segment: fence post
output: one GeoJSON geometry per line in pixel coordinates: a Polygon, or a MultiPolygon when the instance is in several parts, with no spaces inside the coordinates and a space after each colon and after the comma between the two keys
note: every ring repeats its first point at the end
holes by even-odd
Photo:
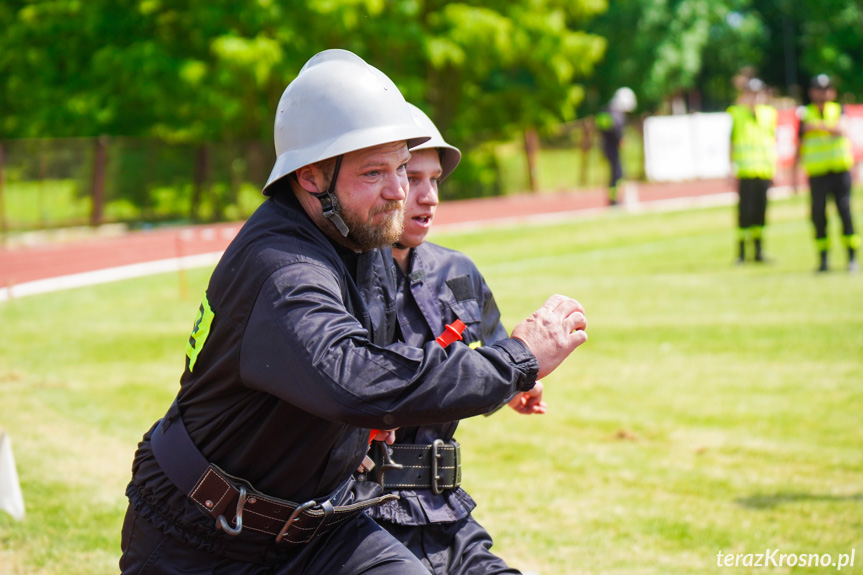
{"type": "Polygon", "coordinates": [[[90,219],[91,226],[98,226],[103,223],[105,198],[105,176],[107,161],[107,136],[102,136],[96,137],[95,142],[92,187],[92,205],[90,219]]]}
{"type": "Polygon", "coordinates": [[[42,139],[38,139],[39,153],[39,171],[38,180],[39,184],[37,198],[39,217],[39,223],[42,228],[46,227],[48,220],[47,213],[45,207],[45,182],[48,172],[48,163],[46,153],[46,146],[50,140],[42,139]]]}
{"type": "Polygon", "coordinates": [[[4,145],[2,141],[0,141],[0,245],[5,246],[8,230],[8,225],[6,209],[4,186],[4,164],[5,160],[4,145]]]}
{"type": "Polygon", "coordinates": [[[530,127],[526,129],[524,134],[529,183],[529,188],[531,192],[536,192],[538,188],[538,178],[536,172],[536,158],[540,147],[538,133],[534,128],[530,127]]]}
{"type": "Polygon", "coordinates": [[[582,187],[587,187],[590,182],[590,174],[589,174],[591,162],[589,157],[594,143],[594,122],[592,117],[585,119],[582,123],[582,130],[580,142],[581,158],[580,183],[582,187]]]}
{"type": "Polygon", "coordinates": [[[201,144],[197,150],[194,168],[194,177],[190,211],[190,219],[194,222],[200,221],[200,211],[205,189],[208,185],[209,171],[209,151],[206,144],[201,144]]]}

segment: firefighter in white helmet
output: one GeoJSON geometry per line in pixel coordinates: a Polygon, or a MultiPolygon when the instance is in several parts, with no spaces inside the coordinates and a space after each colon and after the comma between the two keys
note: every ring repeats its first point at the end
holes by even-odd
{"type": "Polygon", "coordinates": [[[607,190],[609,205],[616,205],[618,201],[619,185],[624,176],[620,154],[620,149],[624,134],[627,114],[635,110],[637,102],[634,92],[629,87],[622,87],[617,90],[606,108],[596,115],[596,125],[600,132],[602,140],[602,149],[609,165],[609,182],[607,190]]]}
{"type": "Polygon", "coordinates": [[[283,575],[298,573],[416,575],[427,573],[415,556],[362,511],[393,498],[392,494],[357,502],[352,490],[352,474],[365,458],[371,430],[451,420],[487,412],[514,393],[531,389],[537,377],[549,372],[586,339],[583,309],[572,299],[554,295],[537,313],[540,321],[522,322],[510,338],[476,352],[467,346],[417,348],[394,342],[394,279],[380,263],[401,233],[409,147],[428,140],[393,82],[351,52],[330,49],[313,57],[285,91],[276,114],[275,137],[278,158],[263,192],[269,197],[244,225],[213,271],[186,347],[186,360],[179,393],[164,417],[146,433],[136,453],[127,494],[130,501],[122,533],[121,572],[175,574],[198,572],[283,575]],[[457,374],[471,371],[482,383],[482,393],[460,391],[457,374]]]}

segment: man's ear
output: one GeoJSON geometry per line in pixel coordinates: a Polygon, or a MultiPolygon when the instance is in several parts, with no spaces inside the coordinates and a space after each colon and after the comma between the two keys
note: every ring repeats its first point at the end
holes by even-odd
{"type": "Polygon", "coordinates": [[[303,189],[311,193],[317,193],[325,189],[322,185],[323,183],[323,173],[317,165],[307,165],[300,168],[295,171],[297,181],[303,189]]]}

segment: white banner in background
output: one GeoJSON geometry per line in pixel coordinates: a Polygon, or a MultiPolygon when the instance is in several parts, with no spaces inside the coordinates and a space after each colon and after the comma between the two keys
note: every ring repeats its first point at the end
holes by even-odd
{"type": "Polygon", "coordinates": [[[726,113],[703,113],[691,115],[691,122],[695,170],[697,178],[722,178],[728,176],[731,170],[730,159],[730,142],[732,123],[730,115],[726,113]]]}
{"type": "Polygon", "coordinates": [[[848,136],[851,142],[853,152],[856,161],[863,161],[863,104],[847,104],[842,107],[846,116],[848,136]]]}
{"type": "Polygon", "coordinates": [[[646,118],[644,128],[644,141],[645,169],[648,179],[652,181],[678,181],[703,178],[719,178],[727,176],[730,172],[730,146],[731,118],[726,112],[669,116],[657,116],[646,118]]]}

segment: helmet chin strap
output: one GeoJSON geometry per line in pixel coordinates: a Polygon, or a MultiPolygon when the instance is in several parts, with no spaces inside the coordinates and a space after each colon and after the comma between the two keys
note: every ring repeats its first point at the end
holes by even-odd
{"type": "Polygon", "coordinates": [[[321,203],[323,215],[334,224],[341,234],[345,237],[349,235],[349,230],[343,219],[336,210],[334,201],[335,187],[337,179],[339,174],[342,156],[337,156],[331,181],[327,190],[313,194],[321,203]]]}

